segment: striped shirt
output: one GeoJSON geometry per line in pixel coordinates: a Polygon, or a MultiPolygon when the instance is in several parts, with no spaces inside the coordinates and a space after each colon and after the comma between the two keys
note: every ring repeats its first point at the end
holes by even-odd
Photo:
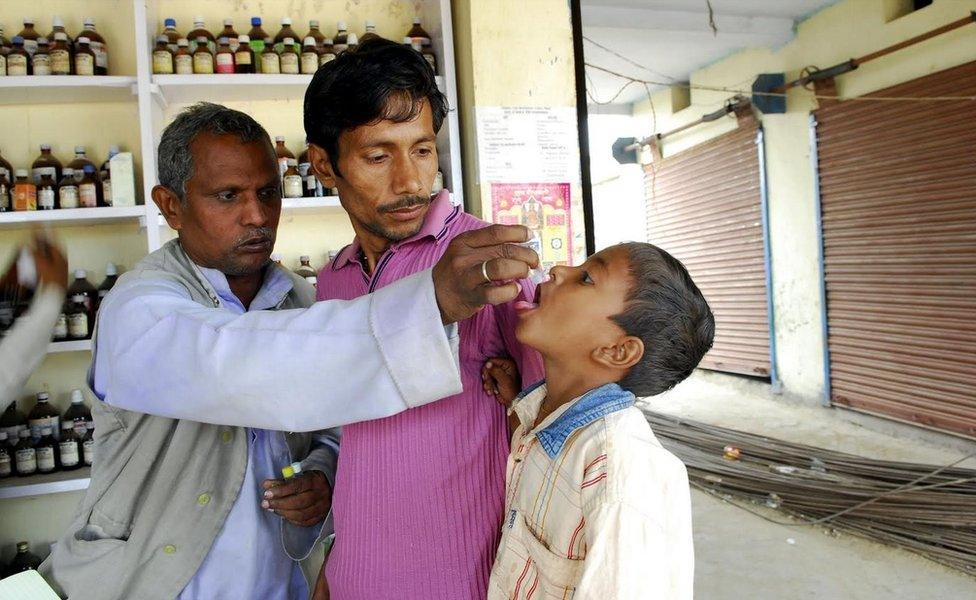
{"type": "MultiPolygon", "coordinates": [[[[459,324],[459,356],[463,393],[394,416],[344,427],[333,502],[336,542],[328,563],[327,576],[333,598],[345,600],[374,600],[398,598],[433,600],[484,599],[500,531],[504,502],[505,464],[509,449],[509,432],[504,409],[482,390],[480,371],[487,358],[510,355],[518,364],[525,382],[538,382],[542,377],[541,357],[516,342],[517,317],[511,303],[495,307],[490,306],[459,324]]],[[[358,241],[342,250],[331,265],[324,267],[318,279],[318,299],[353,299],[435,265],[455,236],[487,225],[451,204],[448,192],[442,192],[432,203],[419,234],[391,245],[368,275],[358,241]]],[[[523,281],[522,300],[534,297],[534,285],[523,281]]]]}
{"type": "Polygon", "coordinates": [[[684,465],[657,441],[641,411],[634,406],[634,396],[615,384],[604,385],[558,408],[531,431],[547,391],[545,384],[524,391],[511,407],[522,423],[515,431],[507,469],[506,509],[502,537],[489,584],[489,599],[691,599],[693,594],[693,552],[689,485],[684,465]]]}

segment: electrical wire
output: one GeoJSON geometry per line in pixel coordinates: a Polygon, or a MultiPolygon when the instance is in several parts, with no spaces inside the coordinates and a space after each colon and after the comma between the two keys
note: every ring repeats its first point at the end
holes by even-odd
{"type": "Polygon", "coordinates": [[[632,65],[657,76],[662,77],[670,81],[677,81],[677,79],[661,72],[657,71],[637,62],[626,56],[584,35],[582,35],[583,40],[588,42],[593,45],[632,65]]]}

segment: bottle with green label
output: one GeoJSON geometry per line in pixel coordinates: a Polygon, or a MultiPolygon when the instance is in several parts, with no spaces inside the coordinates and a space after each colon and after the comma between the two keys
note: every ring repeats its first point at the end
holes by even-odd
{"type": "Polygon", "coordinates": [[[263,72],[262,65],[262,55],[266,48],[265,40],[269,35],[261,28],[262,22],[261,17],[251,17],[251,23],[252,27],[248,34],[249,41],[248,43],[254,54],[253,58],[255,67],[255,72],[263,72]]]}

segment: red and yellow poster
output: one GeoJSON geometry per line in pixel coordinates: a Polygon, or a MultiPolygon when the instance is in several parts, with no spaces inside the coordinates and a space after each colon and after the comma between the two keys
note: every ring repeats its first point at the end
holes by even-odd
{"type": "Polygon", "coordinates": [[[547,270],[555,265],[570,265],[572,260],[572,231],[570,214],[571,206],[571,183],[491,183],[492,216],[495,222],[501,224],[520,224],[529,228],[535,236],[535,250],[539,253],[543,267],[547,270]]]}

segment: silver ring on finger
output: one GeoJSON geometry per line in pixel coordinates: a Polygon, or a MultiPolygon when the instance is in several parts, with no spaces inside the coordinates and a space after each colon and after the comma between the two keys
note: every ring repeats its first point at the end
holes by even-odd
{"type": "Polygon", "coordinates": [[[488,262],[487,260],[482,263],[481,267],[481,271],[486,283],[491,283],[492,281],[488,274],[487,267],[488,262]]]}

